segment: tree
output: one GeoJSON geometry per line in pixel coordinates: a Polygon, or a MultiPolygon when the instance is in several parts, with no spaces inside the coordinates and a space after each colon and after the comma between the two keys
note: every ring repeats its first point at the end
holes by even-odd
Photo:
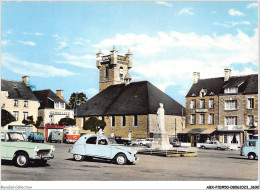
{"type": "Polygon", "coordinates": [[[85,93],[81,92],[82,93],[72,93],[69,100],[69,105],[74,109],[80,105],[81,104],[86,102],[88,98],[87,98],[85,93]]]}
{"type": "Polygon", "coordinates": [[[58,123],[58,125],[66,125],[64,126],[75,125],[76,124],[75,120],[71,118],[62,118],[58,123]]]}
{"type": "Polygon", "coordinates": [[[99,130],[100,129],[104,130],[104,129],[106,125],[106,123],[104,121],[100,120],[95,117],[91,117],[84,123],[83,128],[85,130],[90,130],[95,132],[96,134],[99,130]]]}
{"type": "Polygon", "coordinates": [[[43,120],[44,119],[40,116],[37,117],[37,121],[35,122],[34,123],[33,116],[29,116],[21,122],[26,125],[33,125],[38,129],[40,125],[43,120]]]}
{"type": "Polygon", "coordinates": [[[3,109],[1,109],[1,125],[2,127],[14,121],[16,121],[15,117],[9,112],[7,110],[3,109]]]}

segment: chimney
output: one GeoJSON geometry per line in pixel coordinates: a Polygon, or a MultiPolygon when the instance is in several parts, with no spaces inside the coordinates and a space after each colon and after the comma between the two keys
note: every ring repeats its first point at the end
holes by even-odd
{"type": "Polygon", "coordinates": [[[228,81],[231,75],[231,69],[224,69],[224,80],[225,82],[228,81]]]}
{"type": "Polygon", "coordinates": [[[198,72],[193,72],[193,84],[197,83],[200,78],[200,73],[198,72]]]}
{"type": "Polygon", "coordinates": [[[63,90],[56,90],[56,95],[63,100],[64,100],[63,94],[63,90]]]}
{"type": "Polygon", "coordinates": [[[27,76],[23,76],[22,79],[23,83],[27,86],[29,86],[29,77],[27,76]]]}

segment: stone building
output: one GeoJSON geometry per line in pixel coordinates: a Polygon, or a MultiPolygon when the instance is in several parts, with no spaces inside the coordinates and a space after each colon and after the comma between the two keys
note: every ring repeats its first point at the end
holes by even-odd
{"type": "Polygon", "coordinates": [[[199,73],[195,72],[193,74],[193,84],[186,96],[186,129],[180,132],[179,136],[183,141],[190,142],[192,146],[196,146],[197,143],[201,142],[205,142],[208,138],[212,140],[215,139],[235,147],[239,147],[245,139],[250,138],[257,132],[258,113],[257,109],[258,103],[258,75],[236,76],[231,76],[231,69],[224,69],[224,77],[205,79],[200,79],[199,73]]]}
{"type": "MultiPolygon", "coordinates": [[[[131,79],[129,74],[129,70],[132,66],[131,55],[130,49],[125,56],[117,55],[117,52],[114,47],[110,55],[102,56],[101,51],[97,54],[97,67],[99,70],[99,86],[100,92],[85,103],[81,105],[77,108],[77,115],[76,122],[77,126],[82,128],[84,122],[88,120],[89,117],[94,116],[106,122],[106,126],[104,130],[104,135],[115,136],[119,136],[130,139],[153,137],[153,132],[157,129],[156,114],[159,107],[159,103],[163,103],[165,110],[165,127],[170,137],[173,136],[183,129],[185,125],[184,120],[185,108],[180,104],[167,95],[149,82],[148,81],[134,82],[130,83],[131,79]]],[[[89,131],[84,131],[87,133],[92,133],[89,131]]]]}
{"type": "Polygon", "coordinates": [[[29,77],[27,76],[23,76],[21,82],[19,81],[4,80],[3,78],[1,81],[1,108],[6,110],[13,114],[16,120],[16,121],[10,123],[2,128],[3,129],[7,129],[24,132],[27,137],[31,133],[29,132],[34,132],[38,130],[32,125],[26,125],[21,122],[29,116],[33,116],[34,121],[36,121],[38,116],[38,112],[39,102],[38,100],[32,91],[29,85],[29,77]]]}
{"type": "Polygon", "coordinates": [[[44,90],[42,90],[34,91],[35,96],[37,97],[40,103],[40,106],[38,112],[39,116],[42,116],[43,120],[43,121],[40,126],[41,129],[44,130],[45,137],[47,138],[52,130],[58,130],[63,131],[63,128],[59,128],[53,127],[53,129],[51,128],[46,129],[46,124],[52,124],[51,126],[56,126],[53,124],[56,124],[63,118],[70,118],[74,119],[74,111],[66,102],[63,97],[63,91],[61,90],[57,90],[55,94],[52,90],[48,89],[44,90]]]}

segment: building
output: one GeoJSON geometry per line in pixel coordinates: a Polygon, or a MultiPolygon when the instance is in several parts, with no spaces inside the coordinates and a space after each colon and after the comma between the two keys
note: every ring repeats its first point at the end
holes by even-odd
{"type": "Polygon", "coordinates": [[[52,130],[58,130],[62,131],[64,127],[65,126],[59,127],[57,127],[58,122],[63,118],[70,118],[74,119],[74,111],[66,102],[63,97],[63,90],[57,90],[55,94],[52,90],[49,89],[43,90],[34,91],[35,96],[36,96],[40,103],[40,106],[37,114],[43,118],[43,122],[41,123],[40,128],[45,131],[45,137],[47,138],[52,130]]]}
{"type": "Polygon", "coordinates": [[[6,110],[13,114],[16,120],[16,121],[10,123],[2,128],[3,129],[7,129],[24,132],[27,137],[31,133],[29,132],[34,132],[38,130],[32,125],[26,125],[21,122],[29,116],[33,116],[34,121],[36,121],[38,116],[38,112],[39,102],[38,100],[32,91],[29,85],[29,78],[28,76],[24,76],[23,78],[22,76],[22,81],[1,80],[1,108],[6,110]]]}
{"type": "MultiPolygon", "coordinates": [[[[134,82],[130,83],[131,79],[129,74],[129,70],[132,66],[130,49],[125,56],[117,55],[117,52],[114,47],[110,55],[102,56],[101,51],[97,54],[97,67],[99,70],[99,86],[100,92],[85,103],[81,105],[77,108],[77,115],[76,122],[77,126],[82,128],[84,123],[89,117],[94,116],[99,118],[105,121],[106,125],[104,132],[105,135],[114,136],[119,136],[130,139],[153,137],[153,132],[157,129],[156,114],[159,107],[159,103],[163,103],[165,110],[165,128],[169,136],[174,136],[185,127],[185,118],[184,120],[185,108],[177,102],[153,85],[149,81],[134,82]]],[[[90,133],[90,130],[85,132],[90,133]]]]}
{"type": "Polygon", "coordinates": [[[235,147],[240,147],[244,140],[252,137],[257,131],[258,113],[257,109],[258,105],[258,75],[236,76],[231,76],[231,69],[224,69],[224,77],[204,79],[200,79],[200,73],[194,72],[193,75],[193,84],[186,96],[186,129],[182,131],[178,134],[181,140],[186,142],[190,142],[192,146],[196,146],[197,143],[204,142],[208,139],[215,139],[235,147]]]}

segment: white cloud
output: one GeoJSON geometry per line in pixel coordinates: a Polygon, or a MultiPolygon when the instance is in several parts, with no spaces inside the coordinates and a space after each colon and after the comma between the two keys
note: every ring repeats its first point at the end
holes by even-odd
{"type": "Polygon", "coordinates": [[[211,11],[211,14],[216,14],[218,12],[216,11],[211,11]]]}
{"type": "Polygon", "coordinates": [[[244,14],[245,13],[232,9],[230,9],[229,12],[230,15],[233,16],[243,16],[244,14]]]}
{"type": "Polygon", "coordinates": [[[259,7],[257,6],[259,5],[255,2],[248,4],[247,7],[248,9],[253,8],[259,7]]]}
{"type": "Polygon", "coordinates": [[[163,5],[168,7],[172,7],[172,4],[164,1],[155,1],[156,4],[163,5]]]}
{"type": "Polygon", "coordinates": [[[2,40],[1,43],[2,46],[5,46],[9,44],[9,40],[2,40]]]}
{"type": "MultiPolygon", "coordinates": [[[[158,32],[156,36],[151,36],[144,34],[133,34],[129,33],[125,34],[116,34],[112,39],[105,39],[94,46],[102,49],[106,48],[110,48],[114,45],[119,48],[122,47],[126,49],[130,48],[133,53],[133,67],[130,72],[131,76],[134,76],[135,80],[149,80],[161,89],[164,90],[171,85],[179,85],[180,80],[184,89],[190,87],[192,79],[192,73],[196,71],[201,73],[201,78],[218,77],[223,76],[223,69],[232,67],[232,63],[239,64],[247,64],[250,62],[256,67],[258,67],[258,51],[257,47],[258,37],[258,29],[255,29],[254,35],[250,36],[239,30],[233,35],[229,34],[219,35],[200,35],[196,33],[182,33],[174,31],[168,33],[162,32],[158,32]]],[[[249,72],[249,70],[243,72],[249,72]]]]}
{"type": "Polygon", "coordinates": [[[55,47],[55,50],[62,50],[68,48],[68,43],[64,41],[60,41],[56,43],[60,44],[59,45],[56,49],[55,47]]]}
{"type": "Polygon", "coordinates": [[[23,34],[27,35],[31,35],[40,36],[44,35],[44,33],[38,32],[33,33],[23,32],[23,34]]]}
{"type": "Polygon", "coordinates": [[[239,25],[248,25],[252,24],[248,21],[242,21],[240,22],[231,22],[217,23],[218,22],[213,23],[213,25],[222,26],[228,28],[229,28],[239,25]]]}
{"type": "Polygon", "coordinates": [[[68,64],[73,65],[79,67],[95,69],[96,68],[94,64],[92,64],[96,62],[92,60],[95,60],[96,58],[96,57],[91,55],[77,56],[65,53],[61,53],[57,55],[63,59],[55,62],[61,64],[68,64]]]}
{"type": "Polygon", "coordinates": [[[24,45],[32,46],[36,46],[36,43],[31,41],[17,41],[20,43],[24,45]]]}
{"type": "Polygon", "coordinates": [[[52,66],[46,65],[42,65],[37,63],[31,62],[27,62],[29,61],[19,59],[13,56],[12,54],[8,53],[3,53],[2,56],[2,66],[3,66],[16,73],[33,76],[48,77],[52,77],[57,76],[61,77],[66,76],[71,76],[75,75],[75,73],[68,71],[64,69],[60,69],[52,66]]]}
{"type": "Polygon", "coordinates": [[[186,14],[190,15],[194,15],[194,14],[191,10],[193,9],[191,8],[184,8],[182,9],[176,14],[180,16],[181,15],[186,14]]]}

